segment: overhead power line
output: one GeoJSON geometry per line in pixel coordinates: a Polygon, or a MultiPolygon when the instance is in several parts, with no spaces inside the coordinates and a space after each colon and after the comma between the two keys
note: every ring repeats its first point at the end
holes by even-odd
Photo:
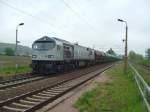
{"type": "MultiPolygon", "coordinates": [[[[57,29],[54,24],[50,23],[49,22],[42,19],[36,16],[32,15],[32,14],[25,11],[21,9],[17,8],[9,3],[2,0],[0,0],[0,3],[14,10],[15,10],[20,13],[33,18],[34,19],[38,20],[38,21],[43,23],[50,27],[51,29],[51,30],[55,28],[57,29]]],[[[94,26],[90,26],[92,25],[85,19],[77,12],[64,0],[60,0],[63,1],[64,5],[68,8],[81,20],[86,24],[88,24],[86,25],[90,27],[89,28],[93,30],[93,31],[97,33],[93,27],[94,26]]]]}
{"type": "Polygon", "coordinates": [[[33,17],[32,18],[37,20],[47,25],[52,28],[53,27],[55,27],[55,25],[51,23],[47,22],[40,18],[31,14],[32,13],[29,13],[18,8],[17,8],[10,4],[1,0],[0,1],[0,3],[6,6],[19,12],[27,16],[33,17]]]}
{"type": "Polygon", "coordinates": [[[77,12],[64,0],[60,0],[63,1],[64,5],[72,11],[80,20],[85,21],[83,22],[87,24],[87,26],[89,26],[89,28],[93,30],[95,32],[96,32],[92,25],[85,19],[77,12]]]}

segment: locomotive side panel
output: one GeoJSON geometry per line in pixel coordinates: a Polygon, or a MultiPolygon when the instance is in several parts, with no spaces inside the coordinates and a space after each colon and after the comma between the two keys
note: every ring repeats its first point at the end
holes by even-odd
{"type": "Polygon", "coordinates": [[[86,47],[81,46],[77,45],[74,45],[74,59],[77,60],[88,60],[89,58],[89,53],[86,47]]]}
{"type": "Polygon", "coordinates": [[[74,46],[72,45],[67,44],[63,43],[63,57],[64,61],[70,61],[74,59],[74,46]]]}
{"type": "Polygon", "coordinates": [[[79,68],[81,66],[88,66],[94,63],[95,57],[94,52],[95,51],[89,48],[78,45],[74,45],[74,59],[78,64],[79,68]]]}

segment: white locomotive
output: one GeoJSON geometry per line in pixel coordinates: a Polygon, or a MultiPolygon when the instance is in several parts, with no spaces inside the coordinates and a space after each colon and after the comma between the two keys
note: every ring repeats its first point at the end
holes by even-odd
{"type": "MultiPolygon", "coordinates": [[[[66,71],[72,69],[78,68],[79,67],[88,66],[92,65],[96,63],[103,62],[107,61],[108,55],[106,58],[106,54],[104,52],[96,51],[93,49],[75,44],[73,44],[67,41],[55,37],[51,37],[45,36],[35,41],[34,42],[32,46],[32,68],[34,73],[45,73],[47,74],[57,72],[66,71]]],[[[116,59],[114,56],[111,60],[112,61],[116,59]]],[[[108,56],[111,57],[113,56],[108,56]]]]}

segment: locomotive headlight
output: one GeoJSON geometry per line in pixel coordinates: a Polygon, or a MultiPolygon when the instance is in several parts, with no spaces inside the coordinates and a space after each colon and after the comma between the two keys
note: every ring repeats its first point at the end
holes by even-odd
{"type": "Polygon", "coordinates": [[[32,55],[32,58],[37,58],[37,55],[32,55]]]}
{"type": "Polygon", "coordinates": [[[48,55],[48,58],[54,58],[54,55],[48,55]]]}

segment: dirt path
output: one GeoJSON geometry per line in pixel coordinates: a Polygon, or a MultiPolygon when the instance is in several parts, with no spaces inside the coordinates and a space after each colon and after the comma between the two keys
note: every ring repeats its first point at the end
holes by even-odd
{"type": "MultiPolygon", "coordinates": [[[[105,83],[112,80],[110,79],[112,78],[108,77],[105,73],[102,73],[102,74],[98,76],[92,80],[89,81],[85,84],[79,87],[70,93],[71,94],[68,98],[64,100],[56,106],[50,110],[46,111],[47,112],[80,112],[75,108],[73,106],[74,104],[83,93],[90,90],[96,86],[98,82],[99,84],[104,83],[105,83]]],[[[48,106],[44,108],[48,108],[49,105],[46,105],[48,106]]],[[[40,112],[42,112],[41,110],[40,112]]]]}

